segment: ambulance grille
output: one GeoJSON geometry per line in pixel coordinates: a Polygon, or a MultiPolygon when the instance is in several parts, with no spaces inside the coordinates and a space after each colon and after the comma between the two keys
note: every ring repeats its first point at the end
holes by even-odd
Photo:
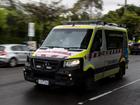
{"type": "Polygon", "coordinates": [[[60,68],[61,62],[53,60],[39,59],[33,59],[32,61],[34,62],[32,63],[35,70],[46,71],[56,71],[60,68]]]}

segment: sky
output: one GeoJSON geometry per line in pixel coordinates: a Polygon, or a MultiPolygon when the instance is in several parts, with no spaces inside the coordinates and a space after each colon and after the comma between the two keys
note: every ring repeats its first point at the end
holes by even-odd
{"type": "MultiPolygon", "coordinates": [[[[109,12],[111,10],[115,10],[121,7],[122,6],[119,6],[119,4],[122,5],[124,5],[125,0],[103,0],[104,4],[103,3],[103,8],[102,13],[105,14],[109,12]]],[[[62,4],[63,3],[66,7],[72,7],[72,5],[78,0],[63,0],[62,4]]],[[[133,4],[139,6],[140,6],[140,0],[127,0],[128,5],[129,4],[133,4]]],[[[38,1],[36,2],[43,1],[48,1],[49,2],[53,0],[30,0],[31,1],[38,1]]],[[[25,2],[29,1],[27,0],[21,0],[21,1],[25,2]]]]}

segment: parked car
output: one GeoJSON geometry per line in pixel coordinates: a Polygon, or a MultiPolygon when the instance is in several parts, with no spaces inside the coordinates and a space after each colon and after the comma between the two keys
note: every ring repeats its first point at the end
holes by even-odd
{"type": "Polygon", "coordinates": [[[12,67],[13,67],[19,64],[24,64],[27,58],[28,53],[29,55],[29,50],[27,46],[26,45],[18,44],[1,44],[0,47],[0,64],[2,65],[7,64],[12,67]]]}
{"type": "Polygon", "coordinates": [[[140,54],[140,43],[133,43],[130,47],[130,54],[140,54]]]}

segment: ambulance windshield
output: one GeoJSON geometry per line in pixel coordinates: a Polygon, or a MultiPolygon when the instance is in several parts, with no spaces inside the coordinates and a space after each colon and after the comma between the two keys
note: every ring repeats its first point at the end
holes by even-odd
{"type": "Polygon", "coordinates": [[[45,40],[41,47],[44,48],[46,47],[51,48],[65,48],[72,49],[70,48],[79,49],[87,49],[89,43],[93,30],[94,29],[55,29],[51,31],[45,40]]]}

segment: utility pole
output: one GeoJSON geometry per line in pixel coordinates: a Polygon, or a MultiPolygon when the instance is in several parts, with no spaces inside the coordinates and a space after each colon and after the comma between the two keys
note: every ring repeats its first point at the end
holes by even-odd
{"type": "Polygon", "coordinates": [[[127,0],[125,0],[124,10],[124,14],[126,14],[127,10],[127,0]]]}

